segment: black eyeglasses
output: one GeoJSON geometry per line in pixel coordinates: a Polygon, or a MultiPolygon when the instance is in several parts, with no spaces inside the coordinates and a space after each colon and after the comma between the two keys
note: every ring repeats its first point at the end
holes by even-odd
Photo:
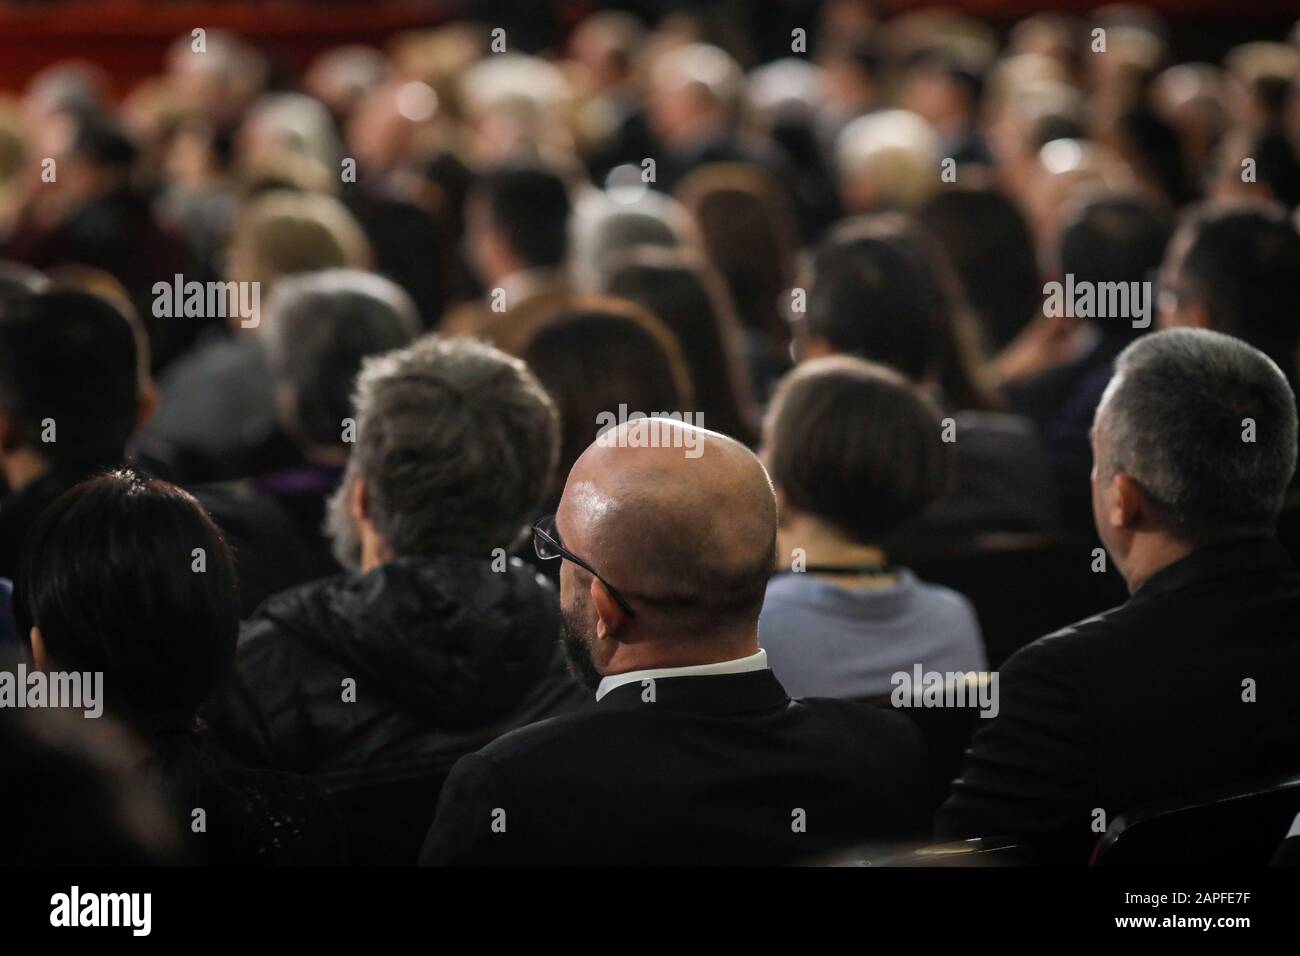
{"type": "Polygon", "coordinates": [[[555,515],[549,515],[539,520],[533,527],[533,542],[537,556],[543,560],[551,560],[559,558],[567,559],[582,568],[602,582],[621,609],[630,617],[634,617],[635,613],[626,599],[589,564],[565,548],[559,539],[559,534],[555,525],[555,515]]]}

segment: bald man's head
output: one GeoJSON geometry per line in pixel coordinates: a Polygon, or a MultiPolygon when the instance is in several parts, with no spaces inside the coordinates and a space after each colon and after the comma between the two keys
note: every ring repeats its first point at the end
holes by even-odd
{"type": "MultiPolygon", "coordinates": [[[[772,484],[759,460],[746,448],[728,437],[668,419],[639,419],[607,431],[578,459],[569,475],[555,524],[567,547],[594,567],[605,581],[631,602],[637,616],[666,637],[690,633],[707,642],[711,629],[731,629],[757,620],[774,561],[776,508],[772,484]]],[[[566,568],[565,611],[572,611],[591,585],[591,577],[575,566],[566,568]]]]}

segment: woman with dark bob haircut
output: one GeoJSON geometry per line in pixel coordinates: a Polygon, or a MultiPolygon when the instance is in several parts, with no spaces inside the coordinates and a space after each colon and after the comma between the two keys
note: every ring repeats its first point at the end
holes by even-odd
{"type": "Polygon", "coordinates": [[[774,671],[791,695],[867,699],[890,693],[894,674],[919,666],[940,672],[981,670],[986,661],[979,628],[971,604],[955,591],[919,580],[909,569],[892,562],[886,543],[896,530],[917,517],[941,495],[950,482],[955,462],[953,445],[942,440],[939,408],[918,387],[894,370],[848,355],[805,362],[781,381],[767,413],[762,454],[777,494],[779,568],[768,587],[759,626],[761,643],[774,671]]]}
{"type": "Polygon", "coordinates": [[[145,746],[144,768],[156,778],[171,802],[194,859],[212,863],[324,863],[339,861],[338,821],[330,804],[314,784],[292,775],[246,770],[216,751],[205,736],[197,713],[231,671],[239,623],[236,578],[231,552],[211,519],[188,493],[166,482],[146,479],[129,470],[116,470],[77,484],[46,509],[27,536],[13,598],[20,633],[28,636],[34,665],[40,670],[102,673],[104,709],[132,728],[145,746]]]}

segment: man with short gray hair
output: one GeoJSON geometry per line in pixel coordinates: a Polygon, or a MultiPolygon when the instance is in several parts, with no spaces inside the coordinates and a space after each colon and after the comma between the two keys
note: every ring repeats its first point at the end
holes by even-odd
{"type": "MultiPolygon", "coordinates": [[[[522,362],[480,342],[427,335],[404,349],[372,357],[363,365],[355,397],[356,439],[340,488],[331,500],[330,527],[337,555],[350,572],[273,596],[242,627],[234,687],[218,722],[236,751],[265,765],[332,778],[341,772],[400,766],[441,767],[509,729],[565,710],[581,697],[566,671],[558,642],[560,623],[557,597],[551,584],[508,553],[520,542],[542,498],[558,455],[558,416],[549,398],[522,362]]],[[[418,833],[401,858],[414,863],[418,833]]]]}
{"type": "Polygon", "coordinates": [[[1294,396],[1280,368],[1263,353],[1238,339],[1205,330],[1180,329],[1147,335],[1121,353],[1094,420],[1092,494],[1095,523],[1105,549],[1077,573],[1120,573],[1132,594],[1125,604],[1033,643],[1012,657],[1001,670],[1001,714],[976,736],[937,826],[942,838],[1009,834],[1034,849],[1044,862],[1084,864],[1104,829],[1121,814],[1159,800],[1191,803],[1202,791],[1300,768],[1300,572],[1273,532],[1297,460],[1297,414],[1294,396]]]}

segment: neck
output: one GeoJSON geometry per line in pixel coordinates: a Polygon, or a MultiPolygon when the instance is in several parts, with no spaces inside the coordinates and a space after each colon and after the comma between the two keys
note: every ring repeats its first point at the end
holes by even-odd
{"type": "Polygon", "coordinates": [[[21,449],[0,457],[0,469],[11,491],[17,492],[38,480],[50,471],[50,466],[41,456],[27,449],[21,449]]]}
{"type": "Polygon", "coordinates": [[[1135,592],[1153,576],[1196,550],[1195,546],[1162,534],[1149,536],[1142,540],[1136,541],[1126,557],[1121,571],[1131,593],[1135,592]]]}
{"type": "Polygon", "coordinates": [[[801,549],[804,566],[818,565],[842,567],[863,566],[883,566],[887,564],[887,555],[881,546],[853,541],[831,526],[808,516],[790,516],[779,533],[780,563],[782,568],[787,569],[794,563],[794,549],[801,549]]]}
{"type": "Polygon", "coordinates": [[[603,676],[612,676],[633,671],[692,666],[726,662],[754,655],[759,648],[756,622],[732,635],[710,635],[706,642],[700,642],[698,634],[679,641],[640,641],[620,644],[604,669],[603,676]]]}

